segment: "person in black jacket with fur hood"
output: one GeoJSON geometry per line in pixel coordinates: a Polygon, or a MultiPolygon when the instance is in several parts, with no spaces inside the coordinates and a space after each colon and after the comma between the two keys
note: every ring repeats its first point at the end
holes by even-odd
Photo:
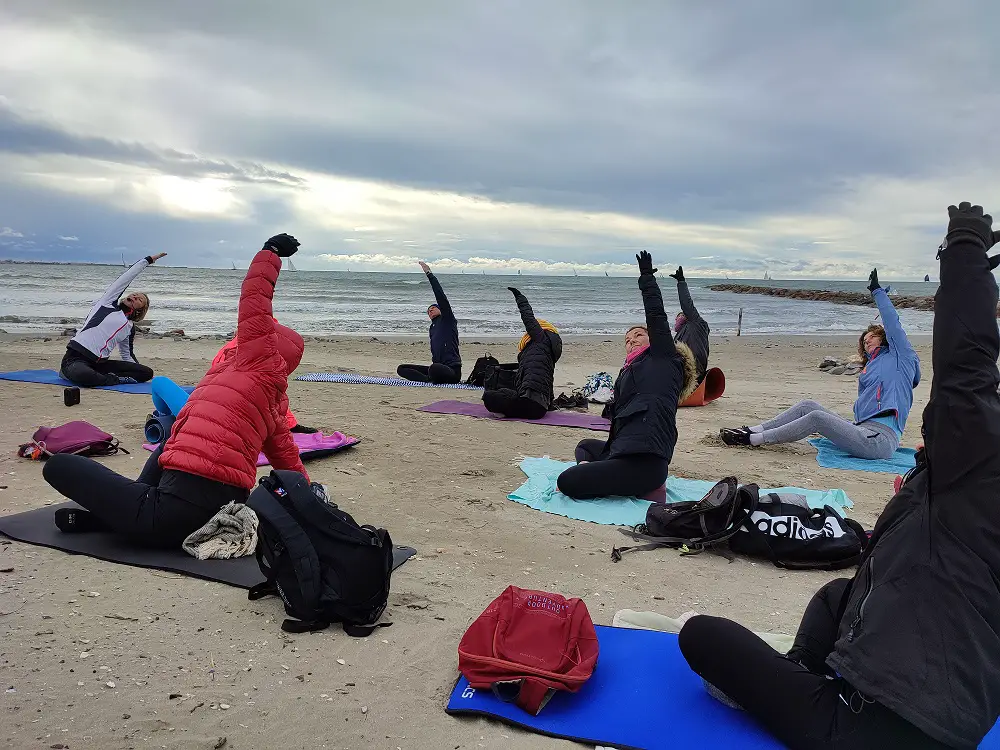
{"type": "Polygon", "coordinates": [[[507,287],[514,295],[526,332],[519,343],[518,365],[514,389],[504,388],[484,391],[483,403],[489,411],[509,417],[528,419],[541,419],[551,410],[554,399],[553,387],[555,366],[562,354],[562,341],[557,328],[545,320],[536,318],[526,297],[517,288],[507,287]]]}
{"type": "Polygon", "coordinates": [[[900,489],[881,513],[854,579],[836,579],[822,588],[808,605],[791,651],[784,657],[739,624],[718,617],[692,617],[679,632],[680,647],[690,665],[715,691],[745,709],[790,748],[871,750],[943,748],[976,748],[1000,717],[1000,398],[998,394],[1000,343],[997,322],[998,287],[992,272],[1000,259],[985,254],[1000,238],[982,208],[965,203],[949,207],[948,233],[938,252],[941,282],[936,294],[933,340],[933,379],[929,401],[923,413],[924,448],[900,489]]]}
{"type": "Polygon", "coordinates": [[[650,255],[645,251],[636,256],[640,271],[638,283],[642,295],[646,318],[646,326],[633,326],[625,336],[626,361],[614,385],[614,403],[610,435],[607,441],[590,439],[582,441],[575,450],[578,465],[563,472],[557,479],[559,490],[571,498],[582,499],[611,496],[635,496],[663,502],[665,498],[665,483],[677,438],[676,409],[697,387],[697,374],[694,356],[687,345],[674,342],[650,255]]]}

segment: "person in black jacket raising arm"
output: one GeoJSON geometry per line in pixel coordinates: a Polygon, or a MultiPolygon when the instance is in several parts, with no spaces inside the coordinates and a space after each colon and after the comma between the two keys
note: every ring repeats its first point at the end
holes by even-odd
{"type": "Polygon", "coordinates": [[[526,297],[516,288],[508,287],[515,298],[526,333],[519,342],[518,368],[516,372],[514,389],[504,388],[484,391],[483,402],[488,410],[509,417],[528,419],[542,419],[551,408],[554,398],[553,387],[555,366],[562,354],[562,342],[557,328],[545,320],[536,318],[526,297]]]}
{"type": "Polygon", "coordinates": [[[638,283],[642,296],[646,319],[646,326],[633,326],[625,335],[626,361],[615,382],[611,429],[608,441],[585,439],[576,448],[577,466],[567,469],[557,478],[558,487],[563,494],[578,499],[612,496],[636,496],[665,501],[664,487],[677,438],[676,409],[696,388],[696,365],[690,347],[674,342],[650,255],[645,251],[636,256],[640,272],[638,283]]]}
{"type": "Polygon", "coordinates": [[[436,302],[428,307],[427,314],[431,321],[429,331],[432,362],[431,366],[411,364],[400,365],[397,369],[397,373],[401,378],[418,382],[429,382],[437,384],[455,384],[461,381],[461,359],[459,351],[459,340],[457,320],[449,302],[439,282],[426,263],[420,261],[419,265],[426,275],[434,293],[436,302]]]}
{"type": "Polygon", "coordinates": [[[881,513],[854,579],[838,579],[821,588],[806,609],[792,650],[784,657],[740,625],[720,617],[692,617],[679,632],[680,648],[693,670],[718,691],[746,710],[793,750],[976,748],[1000,716],[1000,409],[998,361],[1000,345],[996,315],[999,290],[992,272],[1000,257],[985,254],[1000,238],[982,208],[966,203],[949,207],[948,233],[939,250],[940,285],[935,296],[932,386],[922,420],[925,446],[900,489],[881,513]]]}
{"type": "Polygon", "coordinates": [[[675,318],[674,325],[675,341],[687,345],[691,350],[694,356],[697,368],[697,383],[700,384],[705,378],[709,356],[709,339],[710,329],[708,324],[698,311],[694,304],[684,275],[682,266],[678,266],[676,272],[669,275],[677,281],[677,290],[681,311],[675,318]]]}

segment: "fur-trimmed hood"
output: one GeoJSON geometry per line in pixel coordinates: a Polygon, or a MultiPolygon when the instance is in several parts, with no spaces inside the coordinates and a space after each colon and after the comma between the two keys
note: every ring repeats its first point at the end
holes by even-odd
{"type": "Polygon", "coordinates": [[[682,389],[679,396],[678,404],[683,403],[696,390],[698,385],[697,376],[697,367],[694,353],[688,345],[680,342],[675,342],[675,347],[682,360],[684,377],[682,389]]]}

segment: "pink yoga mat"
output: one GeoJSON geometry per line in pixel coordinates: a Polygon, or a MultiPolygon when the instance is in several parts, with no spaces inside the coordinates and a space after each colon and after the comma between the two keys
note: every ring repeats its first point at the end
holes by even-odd
{"type": "Polygon", "coordinates": [[[567,410],[549,411],[543,419],[535,420],[516,418],[506,418],[489,412],[482,403],[473,403],[449,400],[443,400],[421,407],[418,411],[443,414],[455,414],[469,417],[490,419],[498,421],[516,421],[525,423],[606,431],[610,430],[609,422],[600,416],[567,410]]]}
{"type": "MultiPolygon", "coordinates": [[[[305,461],[326,456],[352,446],[358,443],[358,439],[339,432],[328,435],[320,433],[292,433],[293,439],[298,447],[301,459],[305,461]]],[[[257,466],[264,466],[269,465],[268,459],[261,453],[258,457],[257,466]]],[[[154,451],[156,446],[145,442],[142,447],[149,451],[154,451]]]]}

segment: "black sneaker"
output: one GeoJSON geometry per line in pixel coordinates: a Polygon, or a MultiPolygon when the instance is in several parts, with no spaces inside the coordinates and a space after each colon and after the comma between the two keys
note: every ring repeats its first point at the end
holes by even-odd
{"type": "Polygon", "coordinates": [[[723,442],[729,446],[751,446],[750,437],[753,432],[746,426],[739,428],[727,428],[720,430],[720,436],[723,442]]]}
{"type": "Polygon", "coordinates": [[[64,533],[80,533],[106,530],[106,526],[88,511],[74,508],[62,508],[55,511],[54,516],[55,525],[64,533]]]}

